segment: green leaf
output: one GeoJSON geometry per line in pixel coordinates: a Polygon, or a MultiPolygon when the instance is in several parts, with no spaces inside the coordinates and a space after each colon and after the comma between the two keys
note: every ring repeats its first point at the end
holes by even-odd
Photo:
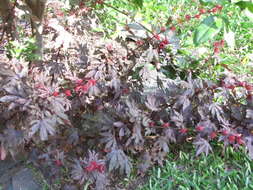
{"type": "Polygon", "coordinates": [[[144,7],[143,6],[143,0],[132,0],[133,3],[140,8],[144,7]]]}
{"type": "Polygon", "coordinates": [[[216,3],[216,0],[200,0],[201,3],[216,3]]]}
{"type": "Polygon", "coordinates": [[[215,16],[210,16],[206,18],[205,18],[195,31],[194,34],[193,41],[195,45],[196,46],[200,45],[200,44],[205,42],[213,38],[219,33],[221,29],[223,24],[223,20],[222,19],[215,16]]]}
{"type": "Polygon", "coordinates": [[[244,13],[249,19],[249,20],[253,21],[253,12],[248,9],[246,9],[245,8],[244,13]]]}
{"type": "Polygon", "coordinates": [[[232,2],[229,0],[230,1],[226,0],[200,0],[200,3],[204,5],[211,4],[223,4],[223,5],[232,2]]]}
{"type": "Polygon", "coordinates": [[[235,3],[238,7],[239,6],[242,10],[247,9],[251,12],[253,13],[253,3],[249,1],[242,1],[235,3]]]}

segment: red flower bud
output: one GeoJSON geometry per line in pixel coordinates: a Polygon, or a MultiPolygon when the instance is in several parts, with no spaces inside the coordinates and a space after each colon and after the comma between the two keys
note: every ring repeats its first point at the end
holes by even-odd
{"type": "Polygon", "coordinates": [[[96,85],[97,81],[93,79],[92,79],[88,80],[87,86],[88,84],[88,86],[92,86],[96,85]]]}
{"type": "Polygon", "coordinates": [[[219,54],[220,53],[220,49],[217,47],[215,47],[214,50],[214,54],[219,54]]]}
{"type": "Polygon", "coordinates": [[[166,128],[170,127],[170,123],[166,122],[168,123],[163,123],[162,127],[166,128]]]}
{"type": "Polygon", "coordinates": [[[108,153],[112,151],[109,149],[105,149],[107,148],[103,149],[103,152],[108,153]]]}
{"type": "Polygon", "coordinates": [[[185,15],[185,18],[188,22],[191,18],[191,16],[189,15],[185,15]]]}
{"type": "Polygon", "coordinates": [[[224,86],[225,88],[233,90],[235,87],[234,85],[230,84],[225,84],[224,86]]]}
{"type": "Polygon", "coordinates": [[[240,137],[236,137],[236,140],[239,145],[242,145],[246,143],[242,140],[241,135],[240,137]]]}
{"type": "Polygon", "coordinates": [[[252,85],[246,84],[245,87],[246,90],[251,91],[253,90],[253,89],[252,85]]]}
{"type": "Polygon", "coordinates": [[[91,166],[88,166],[84,169],[88,172],[90,172],[94,171],[95,167],[94,169],[94,166],[90,165],[91,166]]]}
{"type": "Polygon", "coordinates": [[[92,165],[96,168],[98,165],[99,164],[95,161],[91,161],[90,164],[91,165],[92,165]]]}
{"type": "Polygon", "coordinates": [[[197,126],[196,128],[197,132],[198,130],[199,132],[204,130],[204,126],[197,126]]]}
{"type": "Polygon", "coordinates": [[[101,165],[98,165],[97,170],[101,173],[103,173],[105,170],[105,166],[103,164],[99,164],[101,165]]]}
{"type": "Polygon", "coordinates": [[[77,80],[76,81],[77,84],[82,84],[83,82],[83,80],[81,79],[79,79],[77,80]]]}
{"type": "Polygon", "coordinates": [[[182,134],[186,134],[188,131],[188,129],[187,128],[183,128],[178,131],[182,134]]]}
{"type": "Polygon", "coordinates": [[[217,133],[216,132],[212,132],[210,135],[210,138],[213,139],[217,137],[217,133]]]}
{"type": "Polygon", "coordinates": [[[154,37],[155,38],[158,40],[160,40],[160,36],[157,34],[155,34],[154,37]]]}
{"type": "Polygon", "coordinates": [[[71,91],[72,90],[65,90],[65,92],[64,92],[67,97],[72,96],[71,91]]]}
{"type": "Polygon", "coordinates": [[[136,44],[140,46],[144,44],[145,43],[141,40],[137,40],[136,43],[136,44]]]}
{"type": "Polygon", "coordinates": [[[155,122],[151,121],[153,122],[149,122],[149,126],[152,127],[156,126],[155,125],[155,122]]]}
{"type": "Polygon", "coordinates": [[[219,47],[220,45],[220,43],[218,42],[214,42],[213,46],[215,47],[219,47]]]}
{"type": "Polygon", "coordinates": [[[199,13],[201,14],[205,14],[206,12],[206,10],[204,9],[199,9],[199,13]]]}
{"type": "Polygon", "coordinates": [[[79,7],[83,7],[84,5],[83,1],[82,3],[81,1],[79,4],[79,7]]]}
{"type": "Polygon", "coordinates": [[[56,97],[57,96],[59,95],[59,92],[56,91],[51,94],[56,97]]]}
{"type": "Polygon", "coordinates": [[[223,6],[219,5],[214,6],[220,11],[223,9],[223,6]]]}
{"type": "Polygon", "coordinates": [[[223,47],[225,43],[225,41],[224,40],[220,40],[220,42],[219,42],[221,47],[223,47]]]}
{"type": "Polygon", "coordinates": [[[122,88],[122,93],[125,94],[129,94],[130,93],[130,89],[128,88],[124,88],[123,90],[122,88]]]}
{"type": "Polygon", "coordinates": [[[97,4],[103,4],[105,2],[102,0],[98,0],[94,3],[97,4]]]}
{"type": "Polygon", "coordinates": [[[246,85],[246,82],[238,82],[238,86],[243,87],[246,85]]]}
{"type": "Polygon", "coordinates": [[[85,167],[85,170],[88,172],[92,172],[96,170],[101,173],[103,173],[105,170],[105,166],[103,164],[99,164],[95,161],[91,161],[87,167],[85,167]]]}
{"type": "Polygon", "coordinates": [[[234,143],[236,138],[234,135],[230,135],[228,138],[228,139],[230,143],[234,143]]]}
{"type": "Polygon", "coordinates": [[[175,26],[171,26],[170,29],[170,30],[174,32],[176,29],[176,27],[175,26]]]}
{"type": "Polygon", "coordinates": [[[213,7],[215,8],[211,9],[211,12],[215,13],[216,11],[217,13],[218,9],[217,7],[213,7]]]}
{"type": "Polygon", "coordinates": [[[85,85],[81,85],[76,87],[75,90],[76,93],[81,92],[81,93],[85,93],[88,92],[88,91],[90,87],[90,85],[89,87],[86,83],[85,85]]]}
{"type": "Polygon", "coordinates": [[[167,31],[166,30],[166,27],[162,26],[164,27],[161,27],[160,31],[163,32],[167,31]]]}
{"type": "Polygon", "coordinates": [[[63,165],[61,161],[62,160],[55,160],[55,164],[58,166],[62,166],[63,165]]]}
{"type": "Polygon", "coordinates": [[[96,170],[99,165],[98,166],[97,162],[93,161],[91,161],[87,167],[85,169],[86,171],[91,172],[95,170],[96,170]]]}
{"type": "Polygon", "coordinates": [[[166,39],[161,42],[166,45],[169,44],[169,41],[166,39]]]}
{"type": "Polygon", "coordinates": [[[194,18],[199,19],[201,15],[199,14],[198,14],[194,16],[194,18]]]}
{"type": "Polygon", "coordinates": [[[165,48],[165,44],[161,42],[159,45],[159,49],[164,49],[165,48]]]}
{"type": "Polygon", "coordinates": [[[227,130],[223,130],[222,133],[224,136],[228,135],[228,131],[227,130]]]}
{"type": "Polygon", "coordinates": [[[247,100],[251,101],[252,99],[252,95],[250,94],[247,95],[247,100]]]}

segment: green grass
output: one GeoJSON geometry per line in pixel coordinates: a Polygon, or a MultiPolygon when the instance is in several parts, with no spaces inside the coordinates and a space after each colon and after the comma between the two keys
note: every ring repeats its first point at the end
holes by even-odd
{"type": "Polygon", "coordinates": [[[149,180],[146,184],[138,190],[172,190],[176,189],[181,190],[252,190],[253,188],[253,174],[252,176],[253,163],[244,151],[233,152],[230,148],[227,152],[224,157],[218,152],[210,155],[206,157],[205,156],[195,157],[194,152],[188,153],[180,151],[178,156],[172,155],[168,155],[170,156],[166,162],[163,167],[159,167],[155,168],[151,171],[151,175],[149,180]]]}

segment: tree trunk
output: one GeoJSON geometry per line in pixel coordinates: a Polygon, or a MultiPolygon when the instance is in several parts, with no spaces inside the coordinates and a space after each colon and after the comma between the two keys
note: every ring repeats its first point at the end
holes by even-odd
{"type": "Polygon", "coordinates": [[[11,38],[13,40],[17,38],[17,34],[15,20],[14,7],[13,9],[12,5],[9,0],[0,0],[0,16],[2,17],[3,23],[4,32],[7,34],[8,38],[11,38]]]}
{"type": "Polygon", "coordinates": [[[31,23],[33,35],[34,35],[36,39],[37,47],[38,47],[35,53],[41,58],[43,57],[43,35],[42,37],[43,27],[42,23],[45,7],[47,0],[25,0],[25,1],[27,5],[30,10],[31,23]]]}

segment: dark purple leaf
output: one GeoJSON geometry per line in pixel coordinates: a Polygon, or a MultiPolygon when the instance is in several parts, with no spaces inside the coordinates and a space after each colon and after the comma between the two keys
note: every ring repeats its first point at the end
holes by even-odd
{"type": "Polygon", "coordinates": [[[32,128],[31,126],[31,130],[29,134],[31,136],[32,136],[38,131],[40,132],[40,136],[41,140],[47,140],[48,138],[48,134],[53,135],[55,134],[55,128],[54,128],[56,124],[56,122],[55,118],[46,118],[39,120],[35,120],[31,122],[32,128]]]}
{"type": "Polygon", "coordinates": [[[121,149],[115,149],[111,151],[111,152],[107,154],[107,159],[109,167],[109,172],[113,170],[115,170],[119,169],[119,171],[121,174],[125,174],[129,175],[131,171],[132,165],[128,158],[125,154],[121,149]]]}
{"type": "Polygon", "coordinates": [[[154,111],[158,111],[159,110],[158,106],[159,108],[159,103],[156,97],[157,96],[152,95],[148,95],[147,98],[147,102],[145,102],[146,106],[151,110],[154,111]]]}
{"type": "Polygon", "coordinates": [[[193,142],[193,143],[197,148],[196,156],[201,155],[199,154],[203,153],[207,156],[208,155],[211,150],[212,152],[212,148],[208,142],[208,141],[202,138],[198,138],[198,139],[193,142]]]}

